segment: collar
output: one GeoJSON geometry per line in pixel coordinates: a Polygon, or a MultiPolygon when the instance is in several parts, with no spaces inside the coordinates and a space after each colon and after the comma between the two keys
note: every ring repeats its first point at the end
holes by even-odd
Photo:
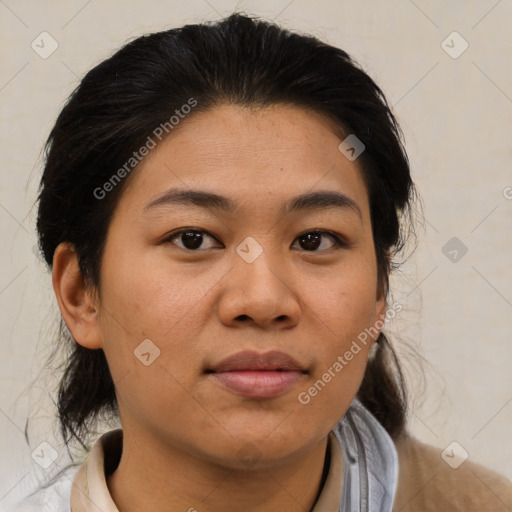
{"type": "MultiPolygon", "coordinates": [[[[119,512],[110,494],[106,480],[105,468],[109,467],[114,470],[120,459],[122,448],[122,429],[117,429],[106,433],[97,440],[86,459],[81,465],[75,475],[71,491],[71,508],[73,512],[119,512]]],[[[343,474],[341,449],[334,434],[330,432],[328,436],[329,469],[325,481],[312,512],[338,512],[342,487],[343,474]]]]}
{"type": "MultiPolygon", "coordinates": [[[[328,453],[330,457],[328,473],[317,500],[311,512],[337,512],[350,511],[373,512],[391,512],[398,479],[398,457],[393,441],[377,420],[361,403],[355,398],[346,414],[328,435],[328,453]]],[[[76,473],[73,482],[70,501],[73,512],[119,512],[111,496],[106,483],[105,468],[111,473],[117,467],[122,451],[122,430],[118,429],[109,432],[100,437],[76,473]]]]}

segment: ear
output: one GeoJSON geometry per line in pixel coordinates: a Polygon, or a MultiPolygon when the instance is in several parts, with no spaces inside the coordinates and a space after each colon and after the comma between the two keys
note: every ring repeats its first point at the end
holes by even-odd
{"type": "MultiPolygon", "coordinates": [[[[377,298],[377,300],[375,310],[375,320],[376,322],[380,320],[382,322],[384,322],[386,316],[387,306],[386,294],[384,293],[380,293],[377,298]]],[[[378,325],[380,325],[380,322],[379,323],[378,325]]]]}
{"type": "Polygon", "coordinates": [[[379,279],[377,290],[376,300],[374,314],[374,321],[373,326],[379,330],[379,334],[372,338],[372,344],[377,341],[385,321],[387,309],[387,284],[386,280],[379,279]]]}
{"type": "Polygon", "coordinates": [[[72,243],[63,242],[56,248],[53,259],[52,284],[62,316],[75,341],[86,348],[95,349],[102,347],[99,326],[99,304],[92,290],[85,286],[85,281],[79,268],[77,255],[72,243]]]}

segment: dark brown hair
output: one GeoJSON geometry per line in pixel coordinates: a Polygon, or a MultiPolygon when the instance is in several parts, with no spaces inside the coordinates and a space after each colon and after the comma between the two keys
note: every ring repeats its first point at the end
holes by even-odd
{"type": "MultiPolygon", "coordinates": [[[[197,102],[193,112],[206,111],[221,103],[260,107],[283,103],[311,109],[329,118],[346,134],[355,134],[366,148],[359,158],[369,195],[373,234],[380,280],[386,293],[395,255],[403,248],[414,189],[400,129],[379,87],[345,51],[322,42],[311,36],[297,34],[270,23],[237,13],[217,22],[189,25],[143,36],[132,41],[88,72],[62,109],[45,146],[45,166],[40,186],[37,226],[40,248],[49,267],[58,244],[65,241],[74,244],[84,278],[90,285],[99,286],[99,270],[110,219],[130,175],[123,178],[104,197],[98,198],[98,191],[160,125],[164,123],[192,98],[197,102]]],[[[62,433],[67,443],[73,438],[83,443],[97,419],[118,413],[114,386],[103,350],[87,350],[74,342],[61,319],[62,335],[68,351],[58,396],[58,409],[62,433]]],[[[358,396],[394,438],[405,428],[407,402],[403,376],[394,351],[385,336],[381,333],[375,354],[370,358],[358,396]]]]}

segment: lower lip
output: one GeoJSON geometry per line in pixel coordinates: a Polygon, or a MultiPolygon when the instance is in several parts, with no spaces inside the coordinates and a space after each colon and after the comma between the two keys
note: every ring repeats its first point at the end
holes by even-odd
{"type": "Polygon", "coordinates": [[[248,371],[235,371],[209,374],[222,384],[234,392],[249,398],[272,398],[283,394],[295,386],[302,377],[302,373],[295,371],[248,371]]]}

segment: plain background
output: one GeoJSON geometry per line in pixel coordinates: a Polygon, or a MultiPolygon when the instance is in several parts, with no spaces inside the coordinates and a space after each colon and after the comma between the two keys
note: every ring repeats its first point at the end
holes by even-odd
{"type": "Polygon", "coordinates": [[[0,224],[2,237],[0,287],[1,335],[0,382],[0,509],[22,495],[34,472],[43,477],[66,463],[66,453],[55,437],[52,402],[55,383],[41,368],[55,340],[57,313],[49,274],[35,253],[34,205],[41,168],[40,151],[60,109],[82,75],[130,39],[145,33],[223,17],[237,10],[268,19],[295,30],[312,34],[349,52],[382,87],[402,127],[413,174],[424,204],[425,228],[418,227],[418,247],[393,280],[394,299],[406,305],[399,318],[388,327],[403,358],[413,391],[410,430],[421,439],[444,449],[455,440],[469,455],[469,459],[489,466],[512,478],[511,448],[512,402],[512,229],[512,131],[512,1],[336,1],[275,0],[237,2],[225,0],[151,1],[48,1],[0,0],[0,88],[1,122],[0,224]],[[42,472],[30,455],[42,442],[49,443],[59,456],[56,464],[42,472]],[[58,49],[45,60],[30,47],[45,30],[58,42],[58,49]],[[425,387],[421,379],[416,358],[408,354],[407,344],[417,349],[424,358],[425,387]],[[28,426],[30,445],[24,439],[27,416],[32,418],[28,426]]]}

